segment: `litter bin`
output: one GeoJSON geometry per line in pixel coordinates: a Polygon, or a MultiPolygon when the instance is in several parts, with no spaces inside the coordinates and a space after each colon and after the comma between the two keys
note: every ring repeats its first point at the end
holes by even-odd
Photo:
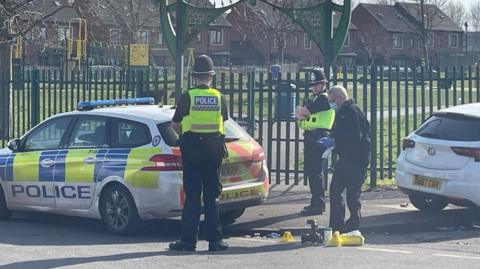
{"type": "Polygon", "coordinates": [[[296,85],[291,83],[281,83],[278,88],[276,93],[275,102],[275,114],[276,120],[281,121],[286,121],[294,119],[294,115],[296,107],[296,85]]]}

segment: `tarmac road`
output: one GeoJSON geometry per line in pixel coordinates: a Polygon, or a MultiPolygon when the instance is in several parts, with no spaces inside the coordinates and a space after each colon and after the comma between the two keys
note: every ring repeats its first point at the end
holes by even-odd
{"type": "MultiPolygon", "coordinates": [[[[101,221],[36,213],[16,213],[11,221],[0,221],[0,268],[185,268],[351,268],[477,268],[480,260],[480,226],[474,225],[478,218],[476,211],[452,207],[436,214],[427,214],[411,208],[406,197],[398,192],[387,191],[364,193],[363,198],[365,220],[362,225],[367,244],[362,247],[351,247],[329,248],[299,243],[280,243],[279,238],[251,237],[258,231],[262,236],[282,228],[291,230],[298,242],[300,232],[307,230],[306,219],[297,214],[309,197],[304,186],[291,187],[273,186],[269,202],[264,205],[248,209],[245,215],[226,230],[226,241],[232,246],[229,250],[219,253],[208,253],[206,241],[199,241],[197,252],[167,252],[168,243],[178,238],[178,220],[148,222],[139,235],[127,237],[115,236],[104,231],[101,221]]],[[[329,216],[315,216],[322,227],[329,216]]]]}

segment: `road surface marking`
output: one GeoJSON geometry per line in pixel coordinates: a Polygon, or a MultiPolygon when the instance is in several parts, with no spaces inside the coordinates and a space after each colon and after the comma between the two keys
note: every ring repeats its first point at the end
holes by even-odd
{"type": "Polygon", "coordinates": [[[374,248],[362,247],[357,248],[360,250],[376,251],[381,252],[397,253],[406,254],[411,254],[413,253],[409,251],[397,250],[386,249],[378,248],[374,248]]]}
{"type": "Polygon", "coordinates": [[[432,256],[436,256],[445,257],[453,258],[468,259],[480,259],[480,257],[468,256],[451,255],[449,254],[432,254],[432,256]]]}

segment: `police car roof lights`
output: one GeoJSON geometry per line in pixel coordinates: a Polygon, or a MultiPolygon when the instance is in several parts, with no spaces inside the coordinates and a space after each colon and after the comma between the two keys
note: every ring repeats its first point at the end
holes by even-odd
{"type": "Polygon", "coordinates": [[[83,101],[78,103],[77,108],[80,111],[90,110],[101,107],[115,106],[130,105],[150,105],[154,104],[155,101],[153,97],[143,97],[141,98],[131,98],[125,99],[105,100],[87,101],[83,101]]]}

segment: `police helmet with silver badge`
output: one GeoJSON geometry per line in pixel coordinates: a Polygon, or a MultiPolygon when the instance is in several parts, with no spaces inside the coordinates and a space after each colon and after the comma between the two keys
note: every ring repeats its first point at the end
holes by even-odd
{"type": "Polygon", "coordinates": [[[208,56],[206,55],[199,55],[199,56],[195,58],[195,60],[192,73],[194,74],[192,75],[215,75],[213,60],[208,56]]]}
{"type": "Polygon", "coordinates": [[[324,73],[322,69],[314,69],[310,74],[310,84],[312,85],[320,83],[324,83],[328,82],[324,73]]]}

